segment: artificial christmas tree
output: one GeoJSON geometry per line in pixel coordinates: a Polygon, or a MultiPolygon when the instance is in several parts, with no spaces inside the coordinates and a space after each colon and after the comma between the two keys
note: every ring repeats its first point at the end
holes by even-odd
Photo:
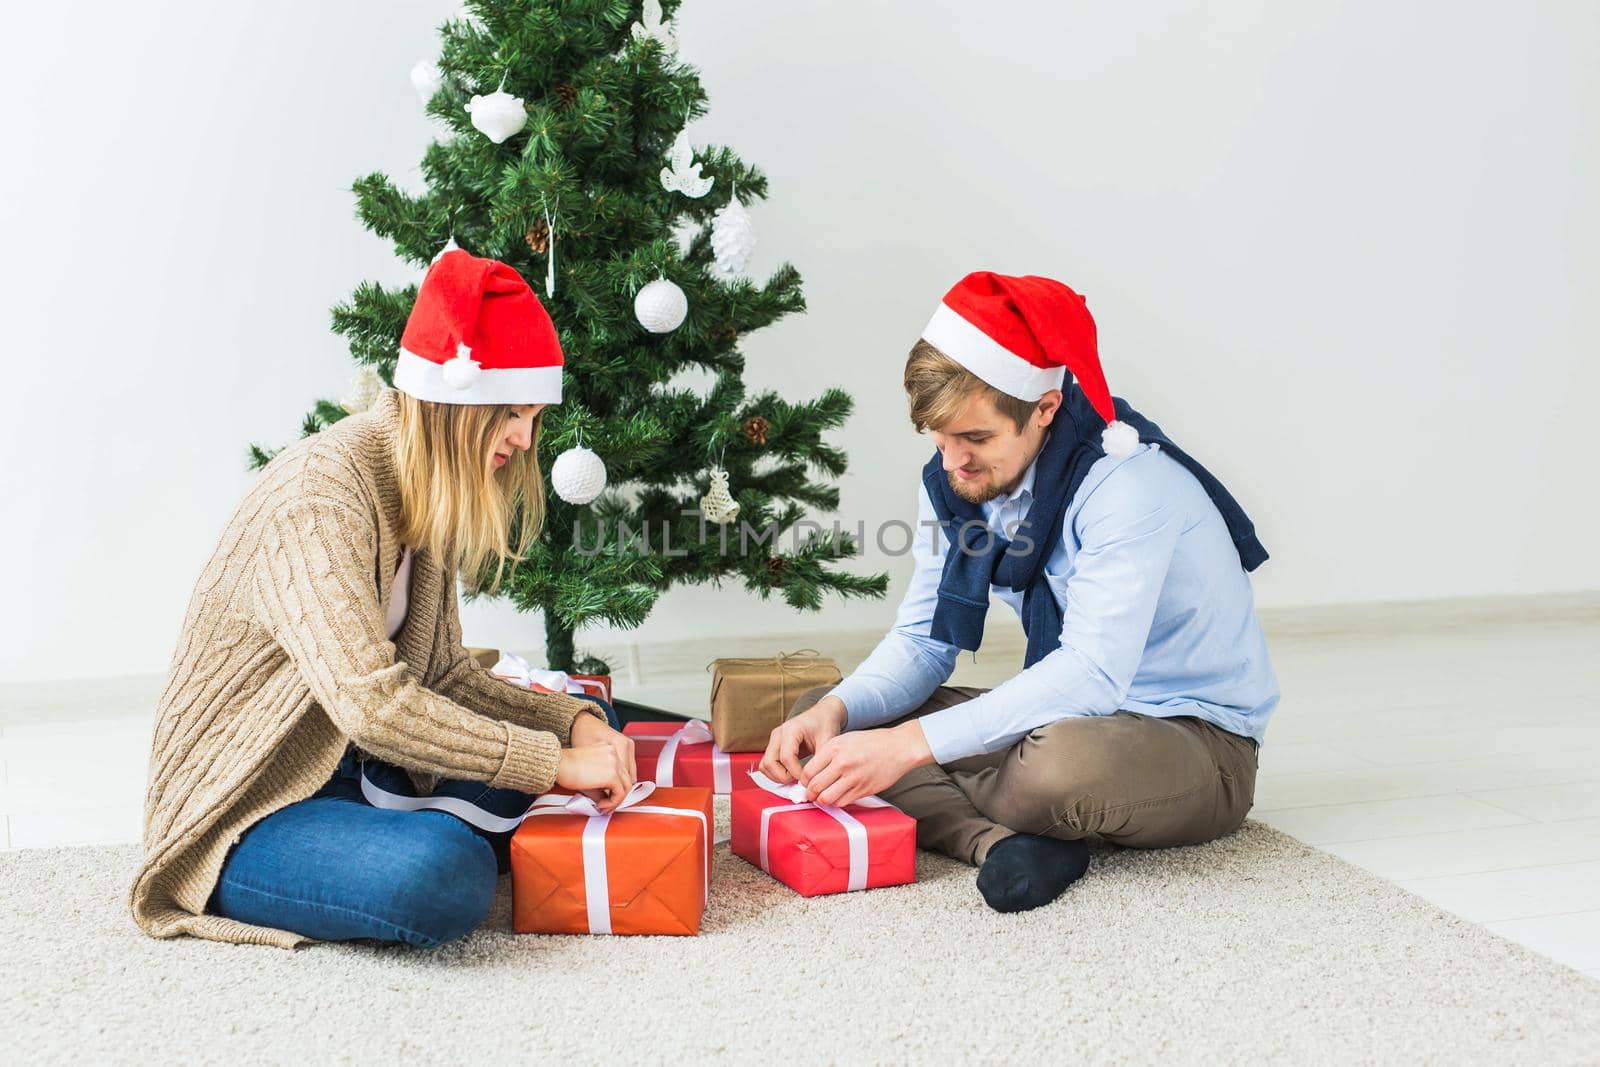
{"type": "MultiPolygon", "coordinates": [[[[496,594],[543,616],[546,664],[550,669],[608,674],[607,664],[575,654],[574,632],[589,623],[636,627],[671,585],[737,579],[763,599],[776,593],[796,609],[816,610],[829,590],[842,596],[883,596],[887,575],[855,576],[833,565],[859,551],[854,538],[836,528],[796,542],[791,535],[808,508],[831,511],[839,504],[834,480],[846,470],[846,455],[823,438],[851,412],[850,396],[832,387],[812,401],[791,402],[770,391],[747,396],[738,339],[804,307],[799,273],[783,264],[760,286],[738,276],[755,237],[743,205],[766,197],[766,178],[723,146],[694,149],[685,125],[707,109],[696,71],[678,61],[671,22],[679,4],[612,0],[468,0],[463,17],[443,25],[438,62],[420,61],[410,74],[440,135],[422,156],[426,191],[414,196],[377,172],[354,183],[359,218],[422,272],[446,246],[507,262],[534,285],[557,327],[565,357],[563,400],[544,411],[540,459],[550,486],[552,461],[581,443],[603,463],[605,490],[590,502],[550,495],[545,530],[496,594]],[[699,513],[698,502],[724,481],[741,525],[733,531],[699,513]],[[711,385],[702,392],[673,383],[679,373],[710,371],[711,385]]],[[[391,385],[399,340],[418,289],[363,283],[333,313],[334,330],[345,336],[362,373],[344,404],[318,400],[301,428],[311,434],[344,417],[372,394],[371,374],[391,385]]],[[[252,445],[255,466],[273,453],[252,445]]]]}

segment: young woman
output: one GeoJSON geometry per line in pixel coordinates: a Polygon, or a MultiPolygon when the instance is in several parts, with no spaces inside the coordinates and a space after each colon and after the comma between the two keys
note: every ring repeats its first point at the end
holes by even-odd
{"type": "Polygon", "coordinates": [[[455,589],[457,573],[475,588],[492,591],[541,530],[545,492],[536,456],[541,411],[560,400],[563,357],[551,320],[521,276],[504,264],[451,250],[429,269],[404,333],[393,384],[371,407],[287,448],[269,463],[232,517],[196,584],[158,708],[145,809],[144,856],[129,893],[133,918],[148,934],[291,946],[306,942],[367,938],[431,946],[464,935],[483,921],[505,862],[508,827],[536,795],[557,785],[592,797],[609,812],[635,782],[633,748],[603,700],[525,690],[491,676],[462,646],[455,589]],[[405,810],[429,798],[454,798],[429,810],[405,810]]]}

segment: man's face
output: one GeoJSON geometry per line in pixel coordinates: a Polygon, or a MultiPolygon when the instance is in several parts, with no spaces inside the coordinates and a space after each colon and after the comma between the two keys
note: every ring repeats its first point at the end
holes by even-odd
{"type": "Polygon", "coordinates": [[[944,469],[952,490],[964,500],[980,504],[1013,491],[1040,450],[1046,428],[1058,410],[1062,397],[1061,390],[1050,390],[1042,399],[1020,432],[1010,417],[999,412],[983,391],[974,391],[959,414],[945,426],[932,430],[931,435],[942,456],[944,469]]]}

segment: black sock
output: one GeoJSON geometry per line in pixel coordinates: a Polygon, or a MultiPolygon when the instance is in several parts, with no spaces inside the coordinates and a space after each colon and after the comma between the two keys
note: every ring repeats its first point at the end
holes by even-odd
{"type": "Polygon", "coordinates": [[[977,887],[989,906],[1002,913],[1032,909],[1053,901],[1072,883],[1084,874],[1089,864],[1088,848],[1082,840],[1063,840],[1018,832],[992,847],[977,876],[977,887]]]}

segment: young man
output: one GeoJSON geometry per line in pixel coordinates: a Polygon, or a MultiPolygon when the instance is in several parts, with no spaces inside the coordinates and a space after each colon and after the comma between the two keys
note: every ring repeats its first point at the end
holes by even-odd
{"type": "Polygon", "coordinates": [[[786,723],[773,732],[760,769],[781,782],[801,781],[810,800],[839,806],[875,792],[918,819],[918,844],[980,867],[977,884],[986,902],[999,911],[1026,910],[1052,901],[1088,868],[1087,839],[1146,849],[1204,842],[1236,830],[1252,805],[1259,742],[1280,696],[1246,575],[1267,558],[1247,516],[1219,482],[1124,402],[1111,398],[1098,362],[1094,322],[1081,296],[1056,280],[977,272],[948,292],[907,361],[904,380],[915,427],[930,430],[938,451],[922,470],[915,570],[893,629],[848,679],[801,695],[786,723]],[[1028,639],[1024,669],[994,690],[946,686],[960,650],[978,649],[991,592],[1019,612],[1028,639]]]}

